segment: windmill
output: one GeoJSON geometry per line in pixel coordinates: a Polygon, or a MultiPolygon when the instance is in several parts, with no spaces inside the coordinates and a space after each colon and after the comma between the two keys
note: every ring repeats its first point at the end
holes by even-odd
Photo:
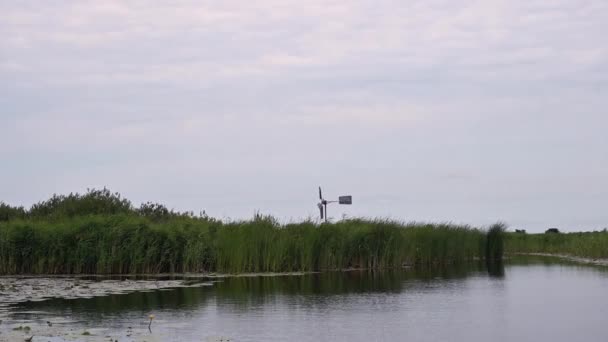
{"type": "Polygon", "coordinates": [[[320,211],[320,217],[322,221],[324,219],[326,223],[327,221],[327,204],[332,203],[338,203],[342,205],[351,205],[352,203],[352,196],[349,195],[345,196],[339,196],[338,201],[328,201],[323,198],[322,193],[321,187],[319,187],[319,197],[320,201],[317,205],[320,211]]]}

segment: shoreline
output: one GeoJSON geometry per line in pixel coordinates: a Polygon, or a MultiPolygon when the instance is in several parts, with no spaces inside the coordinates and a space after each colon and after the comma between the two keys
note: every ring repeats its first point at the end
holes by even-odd
{"type": "Polygon", "coordinates": [[[575,256],[567,254],[542,253],[521,253],[511,253],[511,255],[524,256],[533,256],[552,257],[566,260],[582,264],[598,266],[608,266],[608,258],[596,258],[598,259],[575,256]]]}

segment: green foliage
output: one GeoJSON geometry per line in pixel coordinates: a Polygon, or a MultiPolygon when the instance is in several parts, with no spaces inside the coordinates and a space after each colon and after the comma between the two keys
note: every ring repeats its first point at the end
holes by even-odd
{"type": "Polygon", "coordinates": [[[0,202],[0,222],[26,218],[27,211],[22,207],[12,207],[7,204],[3,203],[5,202],[0,202]]]}
{"type": "Polygon", "coordinates": [[[484,232],[466,227],[443,225],[402,224],[385,221],[352,220],[318,226],[311,221],[280,226],[272,217],[232,223],[224,223],[209,219],[177,217],[161,222],[155,222],[145,217],[130,215],[89,215],[60,221],[18,220],[0,224],[0,274],[36,273],[64,274],[81,273],[114,274],[215,271],[231,273],[257,272],[305,271],[353,268],[377,268],[398,267],[407,264],[424,267],[469,261],[482,258],[488,241],[484,232]]]}
{"type": "Polygon", "coordinates": [[[19,211],[0,223],[0,274],[73,274],[80,273],[117,274],[183,272],[222,272],[226,273],[308,271],[356,268],[387,268],[413,265],[424,268],[487,258],[501,258],[503,238],[497,239],[492,230],[488,233],[471,227],[446,224],[407,224],[386,220],[354,219],[320,225],[312,221],[282,225],[274,218],[257,214],[251,221],[223,222],[204,216],[196,217],[191,213],[174,212],[159,204],[147,203],[136,209],[118,194],[105,190],[90,190],[84,195],[53,196],[50,200],[36,204],[28,211],[19,211]]]}
{"type": "Polygon", "coordinates": [[[110,215],[124,213],[128,213],[133,211],[131,202],[126,199],[121,198],[121,194],[113,193],[109,190],[105,188],[101,190],[88,189],[86,194],[71,193],[68,195],[54,195],[48,200],[37,203],[32,206],[28,213],[28,217],[39,219],[59,219],[67,217],[71,217],[89,215],[110,215]]]}
{"type": "Polygon", "coordinates": [[[54,194],[50,199],[36,203],[28,211],[22,207],[13,207],[0,201],[0,222],[21,219],[27,219],[53,221],[62,220],[68,218],[91,215],[110,215],[127,214],[146,217],[153,221],[158,222],[177,217],[194,217],[194,213],[190,212],[177,212],[169,209],[162,204],[150,202],[142,203],[139,208],[134,208],[130,201],[121,197],[120,193],[114,193],[104,187],[102,190],[92,189],[87,189],[86,194],[71,193],[68,195],[60,195],[54,194]]]}
{"type": "Polygon", "coordinates": [[[505,245],[506,253],[538,253],[567,254],[575,256],[591,258],[608,258],[608,232],[605,230],[597,232],[589,232],[538,234],[528,234],[506,233],[505,245]]]}

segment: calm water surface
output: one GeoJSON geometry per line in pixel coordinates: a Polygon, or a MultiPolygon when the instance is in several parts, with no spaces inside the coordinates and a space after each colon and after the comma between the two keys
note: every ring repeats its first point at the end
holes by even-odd
{"type": "Polygon", "coordinates": [[[608,341],[608,272],[606,268],[533,262],[506,264],[504,270],[493,270],[492,276],[485,270],[477,268],[454,269],[450,271],[418,272],[411,271],[330,273],[298,276],[234,278],[225,279],[210,286],[118,295],[88,299],[58,300],[21,304],[13,309],[13,319],[40,320],[63,318],[72,321],[71,325],[90,327],[92,323],[119,331],[135,324],[145,324],[142,319],[152,312],[157,316],[152,329],[165,341],[200,341],[209,336],[225,336],[234,341],[485,341],[608,341]]]}

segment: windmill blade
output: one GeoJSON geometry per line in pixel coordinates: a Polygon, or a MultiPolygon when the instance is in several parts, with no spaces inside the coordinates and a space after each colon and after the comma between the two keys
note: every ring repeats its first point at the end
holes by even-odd
{"type": "Polygon", "coordinates": [[[321,188],[319,185],[319,196],[320,200],[323,200],[321,188]]]}
{"type": "Polygon", "coordinates": [[[318,203],[318,207],[320,211],[320,218],[322,219],[324,218],[324,214],[323,205],[320,203],[318,203]]]}

